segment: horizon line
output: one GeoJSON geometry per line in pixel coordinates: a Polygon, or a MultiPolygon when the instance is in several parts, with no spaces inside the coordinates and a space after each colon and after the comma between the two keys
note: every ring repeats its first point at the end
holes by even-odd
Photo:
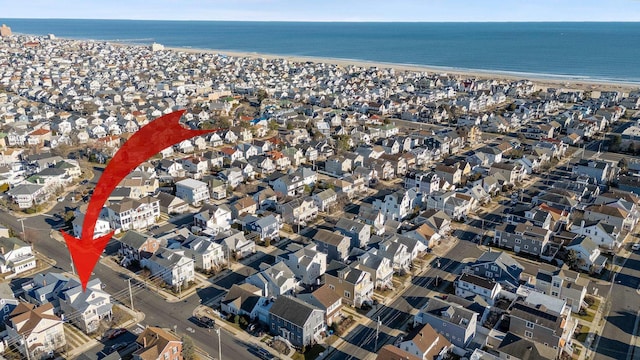
{"type": "Polygon", "coordinates": [[[243,22],[266,23],[274,23],[278,22],[285,23],[640,23],[640,21],[624,20],[530,20],[489,20],[485,21],[477,20],[461,20],[441,21],[419,20],[359,20],[355,19],[335,20],[252,20],[230,19],[145,19],[123,18],[75,18],[53,17],[44,17],[24,18],[20,17],[12,18],[8,18],[0,17],[3,20],[88,20],[111,21],[163,21],[186,22],[243,22]]]}

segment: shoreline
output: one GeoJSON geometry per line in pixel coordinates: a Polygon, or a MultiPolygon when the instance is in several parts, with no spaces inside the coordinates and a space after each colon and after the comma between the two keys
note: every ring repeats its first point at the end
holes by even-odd
{"type": "MultiPolygon", "coordinates": [[[[342,66],[377,67],[381,69],[393,69],[397,71],[424,72],[441,75],[452,75],[459,78],[468,77],[480,80],[513,81],[530,81],[540,89],[557,88],[572,90],[597,91],[619,91],[623,93],[640,89],[640,82],[627,82],[615,79],[603,79],[584,77],[577,75],[544,74],[499,70],[469,69],[430,65],[393,63],[371,60],[351,59],[281,54],[269,54],[246,51],[172,46],[164,46],[165,51],[183,52],[194,54],[206,54],[221,55],[239,58],[264,59],[271,60],[283,59],[288,61],[304,63],[309,62],[320,64],[328,64],[342,66]]],[[[117,46],[130,47],[147,47],[152,44],[95,39],[57,37],[54,41],[58,40],[88,42],[102,42],[117,46]]],[[[25,34],[21,33],[16,35],[41,37],[45,35],[25,34]]]]}
{"type": "MultiPolygon", "coordinates": [[[[260,58],[269,60],[282,59],[295,62],[305,62],[322,63],[343,66],[377,67],[382,69],[389,68],[401,71],[424,72],[433,73],[442,75],[446,74],[461,77],[467,76],[485,80],[505,80],[514,81],[527,80],[541,87],[557,87],[591,91],[616,90],[624,92],[640,89],[640,82],[626,82],[603,79],[583,79],[578,76],[547,74],[524,73],[495,70],[468,69],[454,68],[426,65],[392,63],[364,60],[291,55],[264,54],[253,52],[230,50],[204,49],[197,48],[165,46],[165,50],[170,51],[190,53],[203,53],[256,59],[260,58]]],[[[122,46],[146,46],[121,43],[116,43],[122,46]]]]}

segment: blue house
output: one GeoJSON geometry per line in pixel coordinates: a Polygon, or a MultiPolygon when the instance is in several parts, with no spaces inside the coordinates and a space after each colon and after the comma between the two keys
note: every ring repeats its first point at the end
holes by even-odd
{"type": "Polygon", "coordinates": [[[280,221],[273,215],[269,215],[262,217],[257,217],[250,215],[244,218],[245,229],[258,234],[261,240],[265,240],[266,238],[270,238],[272,240],[279,240],[280,221]]]}

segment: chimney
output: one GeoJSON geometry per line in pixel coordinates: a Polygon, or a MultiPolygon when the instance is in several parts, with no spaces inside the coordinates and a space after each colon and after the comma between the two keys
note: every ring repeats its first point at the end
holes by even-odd
{"type": "Polygon", "coordinates": [[[147,340],[145,335],[143,338],[143,348],[146,348],[147,346],[147,340]]]}
{"type": "Polygon", "coordinates": [[[3,246],[1,246],[0,249],[0,253],[4,255],[5,254],[5,250],[3,246]]]}

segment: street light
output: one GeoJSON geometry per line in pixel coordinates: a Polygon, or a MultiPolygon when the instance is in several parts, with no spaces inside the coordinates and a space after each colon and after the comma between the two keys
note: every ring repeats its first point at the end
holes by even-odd
{"type": "Polygon", "coordinates": [[[17,219],[21,224],[22,233],[21,231],[22,240],[26,242],[26,235],[25,231],[24,222],[26,219],[27,218],[21,218],[17,219]]]}

